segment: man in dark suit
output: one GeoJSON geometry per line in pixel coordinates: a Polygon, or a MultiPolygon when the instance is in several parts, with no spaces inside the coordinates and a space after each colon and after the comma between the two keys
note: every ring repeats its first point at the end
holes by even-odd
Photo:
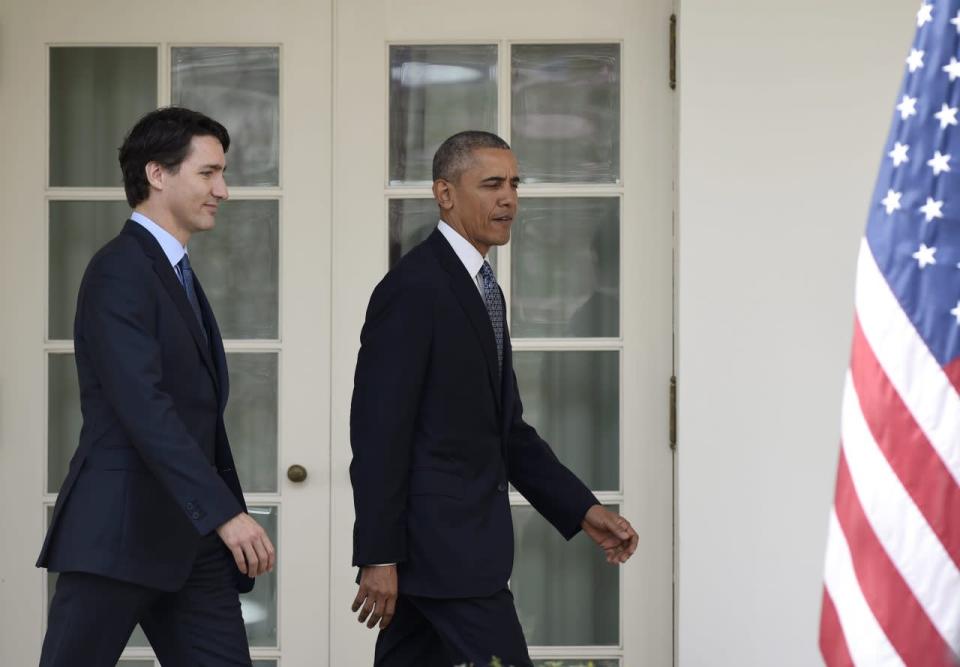
{"type": "Polygon", "coordinates": [[[626,520],[603,507],[581,481],[561,464],[532,427],[525,423],[513,364],[503,297],[485,257],[491,246],[507,244],[517,207],[518,165],[508,145],[494,134],[471,131],[452,136],[439,148],[433,162],[434,193],[442,220],[430,238],[410,251],[375,289],[368,307],[357,365],[351,415],[352,479],[355,509],[353,564],[360,567],[359,590],[352,607],[369,627],[380,626],[375,658],[377,667],[443,667],[470,662],[476,667],[489,665],[494,657],[513,667],[532,666],[508,586],[513,560],[513,535],[508,493],[508,481],[569,540],[582,528],[605,550],[609,563],[623,563],[635,552],[638,536],[626,520]]]}
{"type": "Polygon", "coordinates": [[[252,589],[253,577],[273,569],[275,550],[265,532],[247,513],[222,418],[228,395],[228,377],[223,344],[214,315],[188,259],[187,244],[193,234],[213,228],[218,205],[229,196],[223,175],[230,136],[222,125],[198,112],[169,107],[146,114],[129,133],[119,153],[127,199],[134,211],[118,236],[105,245],[89,263],[79,290],[74,335],[83,422],[79,445],[60,491],[38,564],[59,573],[41,656],[41,666],[114,667],[135,625],[139,622],[163,666],[251,665],[238,594],[252,589]]]}

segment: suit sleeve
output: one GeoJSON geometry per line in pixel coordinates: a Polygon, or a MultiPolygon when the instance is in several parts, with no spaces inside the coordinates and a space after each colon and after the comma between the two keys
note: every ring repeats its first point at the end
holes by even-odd
{"type": "Polygon", "coordinates": [[[182,421],[170,396],[160,389],[163,370],[160,340],[156,337],[156,296],[150,289],[150,276],[138,276],[115,255],[101,258],[88,275],[79,307],[84,348],[88,354],[102,386],[104,395],[148,469],[176,501],[199,534],[206,535],[243,510],[240,504],[208,461],[182,421]]]}
{"type": "Polygon", "coordinates": [[[516,408],[510,429],[507,450],[508,473],[511,483],[568,541],[580,531],[580,524],[589,508],[600,503],[583,482],[559,461],[549,446],[539,435],[535,429],[523,420],[523,410],[515,372],[512,379],[516,408]]]}
{"type": "Polygon", "coordinates": [[[357,566],[404,562],[407,558],[407,535],[406,518],[409,466],[421,394],[429,363],[433,322],[433,301],[429,288],[412,285],[401,285],[391,274],[373,292],[367,311],[356,369],[350,421],[351,444],[353,457],[350,467],[356,517],[353,536],[353,564],[357,566]]]}

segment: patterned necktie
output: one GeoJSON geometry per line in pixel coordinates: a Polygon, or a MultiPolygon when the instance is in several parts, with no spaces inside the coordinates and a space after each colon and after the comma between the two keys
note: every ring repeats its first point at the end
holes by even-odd
{"type": "Polygon", "coordinates": [[[200,326],[205,343],[207,338],[195,285],[194,275],[187,254],[184,254],[177,266],[179,267],[181,276],[181,281],[186,293],[188,300],[200,326]]]}
{"type": "Polygon", "coordinates": [[[503,345],[504,341],[504,308],[499,289],[493,272],[488,262],[486,260],[479,272],[483,294],[483,298],[493,329],[497,348],[498,370],[502,374],[503,345]]]}

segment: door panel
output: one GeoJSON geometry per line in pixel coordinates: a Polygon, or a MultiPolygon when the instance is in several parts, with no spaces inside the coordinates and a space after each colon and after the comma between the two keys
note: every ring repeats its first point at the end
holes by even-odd
{"type": "MultiPolygon", "coordinates": [[[[465,128],[495,130],[515,147],[521,171],[520,205],[511,243],[496,250],[497,277],[506,295],[521,388],[532,424],[554,439],[555,449],[595,490],[603,502],[620,507],[642,536],[639,554],[622,570],[609,570],[583,535],[565,544],[519,494],[511,493],[518,545],[512,586],[533,657],[548,664],[664,665],[672,661],[672,457],[668,446],[667,387],[671,369],[673,103],[667,82],[669,2],[602,2],[592,4],[545,2],[462,4],[362,0],[338,4],[334,122],[334,219],[350,222],[334,226],[333,386],[350,387],[364,311],[372,289],[391,265],[436,226],[436,210],[430,198],[430,159],[442,139],[465,128]]],[[[331,611],[332,665],[369,665],[376,634],[360,626],[348,608],[356,590],[350,561],[353,514],[349,477],[349,392],[332,396],[333,492],[331,611]]]]}
{"type": "MultiPolygon", "coordinates": [[[[4,601],[0,631],[0,663],[36,665],[45,624],[47,577],[33,567],[52,504],[77,441],[80,417],[71,339],[76,293],[83,269],[95,250],[118,231],[129,211],[122,189],[116,151],[126,131],[145,111],[171,103],[199,109],[224,122],[231,134],[227,178],[231,196],[214,231],[190,241],[191,257],[213,305],[225,339],[233,389],[225,418],[250,510],[276,541],[279,558],[276,572],[264,578],[242,602],[255,664],[311,664],[328,652],[329,343],[331,4],[323,1],[288,2],[276,7],[248,0],[219,5],[172,0],[160,8],[111,0],[82,4],[55,0],[35,5],[19,2],[4,13],[5,25],[15,27],[0,44],[0,82],[5,116],[0,139],[15,160],[4,161],[1,199],[4,203],[2,300],[4,315],[1,470],[4,531],[21,539],[4,540],[0,559],[10,571],[0,584],[4,601]],[[310,471],[307,480],[297,485],[285,478],[286,467],[296,462],[310,471]]],[[[132,638],[125,660],[138,665],[152,664],[150,650],[140,633],[132,638]]]]}

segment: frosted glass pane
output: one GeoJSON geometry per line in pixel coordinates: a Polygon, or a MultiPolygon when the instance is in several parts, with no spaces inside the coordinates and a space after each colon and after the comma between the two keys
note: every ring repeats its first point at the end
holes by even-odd
{"type": "Polygon", "coordinates": [[[252,660],[252,667],[276,667],[278,663],[276,660],[259,660],[252,660]]]}
{"type": "Polygon", "coordinates": [[[227,156],[226,182],[231,186],[275,186],[279,184],[279,49],[275,47],[174,47],[172,51],[172,103],[205,113],[225,125],[232,139],[227,156]]]}
{"type": "Polygon", "coordinates": [[[497,132],[497,45],[399,45],[390,47],[389,180],[391,184],[432,181],[432,160],[437,148],[449,136],[464,130],[482,130],[497,132]]]}
{"type": "MultiPolygon", "coordinates": [[[[277,406],[278,358],[276,353],[243,354],[232,353],[227,356],[230,379],[230,394],[225,415],[225,423],[243,490],[247,492],[269,492],[277,490],[277,406]]],[[[68,470],[70,460],[78,445],[82,418],[74,354],[49,354],[48,359],[48,464],[47,487],[49,493],[57,493],[68,470]]]]}
{"type": "Polygon", "coordinates": [[[232,353],[227,355],[230,378],[230,393],[225,415],[225,424],[241,485],[245,492],[275,492],[277,487],[278,379],[278,355],[274,353],[232,353]]]}
{"type": "Polygon", "coordinates": [[[49,174],[51,186],[95,187],[121,187],[122,179],[118,161],[118,151],[125,135],[139,118],[157,107],[157,51],[150,47],[51,47],[50,52],[50,123],[49,174]]]}
{"type": "Polygon", "coordinates": [[[517,337],[619,337],[620,277],[619,219],[619,199],[614,197],[573,198],[523,198],[514,227],[511,260],[512,272],[512,334],[517,337]]]}
{"type": "Polygon", "coordinates": [[[192,265],[209,300],[224,339],[278,339],[279,297],[279,203],[275,200],[231,200],[220,205],[215,230],[194,235],[188,243],[192,265]]]}
{"type": "MultiPolygon", "coordinates": [[[[189,244],[192,264],[211,304],[223,337],[227,339],[278,338],[279,276],[279,206],[276,200],[234,200],[221,205],[215,230],[194,235],[189,244]]],[[[49,334],[52,339],[72,339],[77,292],[87,263],[97,250],[119,232],[130,212],[126,202],[80,201],[51,201],[50,205],[49,278],[49,334]]]]}
{"type": "MultiPolygon", "coordinates": [[[[242,611],[250,647],[277,646],[277,573],[279,568],[275,567],[272,572],[257,577],[253,591],[240,596],[242,611]]],[[[248,512],[266,531],[272,543],[277,547],[278,543],[278,507],[249,506],[248,512]]]]}
{"type": "Polygon", "coordinates": [[[615,351],[514,351],[514,364],[524,404],[524,419],[538,430],[564,464],[592,489],[610,491],[619,490],[619,353],[615,351]]]}
{"type": "Polygon", "coordinates": [[[80,398],[74,354],[48,354],[48,452],[47,491],[54,494],[58,491],[69,469],[69,463],[78,445],[82,416],[80,409],[80,398]]]}
{"type": "Polygon", "coordinates": [[[389,264],[391,268],[411,249],[427,238],[437,226],[439,219],[439,213],[436,201],[431,199],[389,199],[389,264]]]}
{"type": "Polygon", "coordinates": [[[617,567],[606,563],[602,550],[582,532],[568,542],[530,506],[512,507],[516,545],[516,558],[510,585],[514,596],[520,621],[528,644],[532,646],[550,646],[617,645],[619,641],[619,573],[617,567]]]}
{"type": "Polygon", "coordinates": [[[617,659],[585,659],[580,658],[576,659],[555,659],[533,660],[534,667],[619,667],[621,662],[617,659]]]}
{"type": "Polygon", "coordinates": [[[49,275],[49,339],[73,339],[73,324],[79,287],[85,268],[95,252],[119,232],[130,213],[129,207],[125,201],[51,201],[49,205],[49,275]]]}
{"type": "MultiPolygon", "coordinates": [[[[436,229],[439,219],[439,212],[435,199],[390,199],[389,204],[389,264],[391,268],[411,249],[424,240],[436,229]]],[[[486,257],[495,273],[497,266],[497,247],[492,247],[486,257]]]]}
{"type": "Polygon", "coordinates": [[[512,46],[511,79],[512,100],[511,119],[512,146],[519,160],[520,172],[525,182],[586,183],[611,183],[620,181],[620,48],[618,44],[537,44],[512,46]]]}

